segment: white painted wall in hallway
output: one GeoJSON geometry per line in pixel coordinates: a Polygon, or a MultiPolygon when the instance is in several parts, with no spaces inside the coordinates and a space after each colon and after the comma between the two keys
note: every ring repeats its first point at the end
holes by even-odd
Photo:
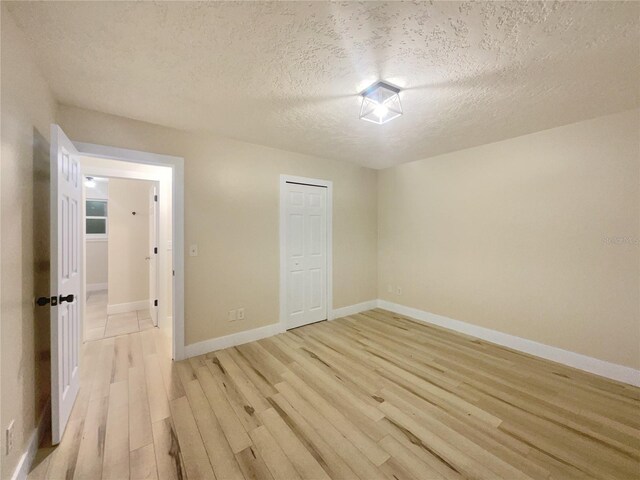
{"type": "Polygon", "coordinates": [[[109,193],[109,215],[108,220],[109,230],[108,265],[109,273],[108,302],[110,306],[149,300],[149,270],[148,261],[144,259],[148,254],[148,239],[149,233],[148,218],[149,214],[148,197],[148,189],[151,182],[145,181],[115,178],[110,180],[109,193]]]}

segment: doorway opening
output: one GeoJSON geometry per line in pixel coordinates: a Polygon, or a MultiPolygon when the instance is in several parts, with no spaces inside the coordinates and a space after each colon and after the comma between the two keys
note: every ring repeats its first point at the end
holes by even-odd
{"type": "Polygon", "coordinates": [[[84,179],[92,178],[85,183],[85,211],[84,290],[82,298],[86,300],[84,312],[83,339],[87,341],[98,338],[102,329],[103,337],[122,335],[147,328],[158,327],[167,342],[173,344],[173,300],[174,296],[173,225],[173,173],[171,167],[124,161],[84,154],[79,157],[84,179]],[[90,213],[94,213],[95,206],[90,200],[91,196],[107,197],[105,208],[98,207],[98,213],[106,213],[106,220],[101,219],[99,225],[90,213]],[[106,260],[106,275],[103,271],[106,260]]]}
{"type": "MultiPolygon", "coordinates": [[[[84,275],[85,292],[84,341],[90,341],[132,333],[159,326],[159,288],[160,284],[159,257],[171,254],[159,249],[160,222],[171,224],[171,209],[164,203],[162,211],[159,205],[159,186],[163,178],[171,179],[166,167],[151,167],[142,173],[147,179],[124,178],[117,176],[97,176],[93,170],[97,160],[81,156],[80,161],[84,177],[83,186],[84,198],[83,202],[85,262],[84,275]]],[[[103,175],[110,169],[122,169],[122,162],[101,160],[101,171],[103,175]]],[[[171,274],[165,272],[167,287],[164,297],[171,299],[171,274]]],[[[168,258],[163,263],[170,264],[172,259],[168,258]]],[[[169,323],[164,320],[163,328],[169,323]]]]}
{"type": "MultiPolygon", "coordinates": [[[[37,299],[36,305],[49,308],[51,335],[51,440],[54,446],[61,441],[80,388],[81,345],[84,339],[85,311],[87,294],[85,232],[108,236],[108,200],[93,198],[94,203],[86,204],[83,183],[89,176],[111,179],[148,180],[145,197],[151,201],[151,194],[157,195],[158,205],[156,211],[147,203],[147,223],[157,216],[157,229],[149,228],[156,231],[154,254],[158,253],[156,295],[149,281],[149,295],[157,298],[146,299],[142,307],[149,306],[149,315],[154,322],[150,301],[157,307],[157,325],[168,341],[159,340],[171,353],[170,358],[181,360],[184,356],[184,159],[170,156],[71,141],[60,127],[55,124],[51,126],[50,165],[50,293],[37,299]]],[[[123,334],[110,343],[112,347],[120,340],[145,333],[141,333],[123,334]]],[[[113,362],[106,361],[105,368],[114,366],[113,362]]],[[[149,234],[147,249],[154,236],[149,234]]],[[[99,341],[109,343],[111,337],[99,341]]]]}

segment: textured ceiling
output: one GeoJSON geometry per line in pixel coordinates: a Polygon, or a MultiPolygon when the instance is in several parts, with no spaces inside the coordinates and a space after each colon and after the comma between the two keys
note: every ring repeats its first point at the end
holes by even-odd
{"type": "Polygon", "coordinates": [[[37,59],[59,102],[182,129],[211,131],[230,137],[289,150],[356,162],[377,169],[638,106],[640,78],[639,27],[640,3],[633,2],[368,2],[364,3],[296,2],[139,2],[18,2],[8,4],[17,22],[35,46],[37,59]],[[380,78],[402,87],[401,97],[405,115],[382,126],[359,120],[360,91],[380,78]]]}

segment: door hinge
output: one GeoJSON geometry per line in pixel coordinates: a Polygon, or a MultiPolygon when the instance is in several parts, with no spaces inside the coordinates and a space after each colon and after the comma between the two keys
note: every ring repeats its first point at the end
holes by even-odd
{"type": "Polygon", "coordinates": [[[157,254],[158,252],[158,248],[156,247],[154,247],[154,254],[157,254]]]}
{"type": "Polygon", "coordinates": [[[157,202],[158,200],[158,195],[154,195],[154,201],[157,202]]]}
{"type": "Polygon", "coordinates": [[[154,306],[157,307],[158,305],[158,300],[156,300],[158,299],[154,300],[154,306]]]}

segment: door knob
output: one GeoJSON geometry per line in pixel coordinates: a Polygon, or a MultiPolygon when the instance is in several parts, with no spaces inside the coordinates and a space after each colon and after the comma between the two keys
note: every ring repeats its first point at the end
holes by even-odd
{"type": "Polygon", "coordinates": [[[39,306],[45,306],[49,304],[52,306],[57,306],[58,304],[58,297],[54,296],[50,297],[40,297],[36,300],[36,304],[39,306]]]}
{"type": "Polygon", "coordinates": [[[49,304],[50,302],[50,298],[48,297],[40,297],[36,300],[36,304],[39,306],[45,306],[49,304]]]}
{"type": "Polygon", "coordinates": [[[69,294],[66,296],[59,295],[59,302],[62,303],[66,301],[66,302],[71,303],[74,301],[74,296],[73,294],[69,294]]]}

